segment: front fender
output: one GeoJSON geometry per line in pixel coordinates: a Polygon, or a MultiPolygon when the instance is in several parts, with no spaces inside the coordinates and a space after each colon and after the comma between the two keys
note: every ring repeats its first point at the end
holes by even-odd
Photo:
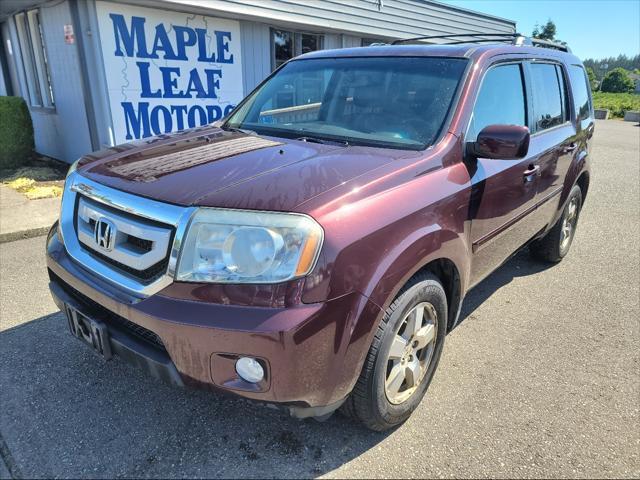
{"type": "Polygon", "coordinates": [[[468,243],[463,235],[447,229],[441,229],[438,224],[415,231],[402,242],[397,245],[383,258],[378,267],[361,293],[367,297],[382,309],[386,309],[391,303],[400,290],[412,276],[433,261],[444,259],[452,262],[455,266],[460,277],[461,285],[461,291],[465,291],[468,283],[470,268],[470,258],[471,254],[468,243]]]}
{"type": "MultiPolygon", "coordinates": [[[[337,360],[341,366],[339,378],[341,387],[332,395],[336,398],[351,391],[357,379],[376,331],[376,327],[381,321],[386,309],[396,296],[398,292],[415,273],[433,261],[443,259],[452,261],[459,274],[462,292],[466,287],[470,271],[469,247],[463,236],[451,230],[444,230],[435,225],[417,230],[386,252],[373,272],[361,286],[362,301],[358,312],[340,324],[348,331],[336,330],[337,360]]],[[[452,308],[456,310],[453,315],[457,315],[461,297],[452,308]]]]}
{"type": "Polygon", "coordinates": [[[312,273],[306,278],[301,300],[306,303],[323,302],[356,292],[360,293],[366,307],[336,328],[334,341],[337,356],[343,366],[343,385],[353,386],[385,309],[410,277],[433,260],[445,259],[454,265],[460,285],[456,286],[458,297],[462,297],[468,285],[471,252],[469,242],[469,210],[471,190],[469,174],[464,164],[459,163],[443,168],[432,165],[429,169],[422,164],[403,170],[396,165],[390,176],[405,175],[404,183],[384,185],[390,178],[377,179],[362,188],[352,188],[332,204],[322,203],[308,212],[325,228],[325,243],[320,257],[312,273]]]}

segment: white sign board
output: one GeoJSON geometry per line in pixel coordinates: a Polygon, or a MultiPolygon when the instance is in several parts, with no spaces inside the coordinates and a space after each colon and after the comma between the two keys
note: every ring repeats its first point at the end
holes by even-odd
{"type": "Polygon", "coordinates": [[[119,143],[212,123],[227,114],[243,97],[240,34],[239,21],[98,1],[97,6],[100,35],[115,141],[119,143]]]}
{"type": "Polygon", "coordinates": [[[75,42],[74,32],[73,29],[73,25],[69,24],[65,24],[63,28],[64,34],[64,39],[66,44],[74,44],[75,42]]]}

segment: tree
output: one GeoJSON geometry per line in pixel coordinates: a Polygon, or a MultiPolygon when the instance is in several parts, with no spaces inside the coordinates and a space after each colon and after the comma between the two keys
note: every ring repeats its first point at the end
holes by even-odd
{"type": "Polygon", "coordinates": [[[604,78],[601,84],[601,91],[605,92],[622,93],[626,93],[633,92],[635,87],[633,80],[629,76],[628,72],[622,68],[618,67],[608,73],[604,78]]]}
{"type": "Polygon", "coordinates": [[[597,60],[589,58],[583,61],[585,67],[591,67],[593,70],[598,80],[602,80],[605,74],[614,69],[620,67],[629,71],[633,71],[640,68],[640,54],[630,57],[623,54],[614,57],[610,57],[597,60]],[[605,64],[608,68],[604,68],[605,64]]]}
{"type": "Polygon", "coordinates": [[[543,26],[536,24],[532,34],[533,37],[543,40],[547,40],[551,41],[555,40],[556,30],[556,26],[554,22],[550,19],[548,19],[547,23],[543,26]]]}
{"type": "Polygon", "coordinates": [[[586,71],[591,89],[592,91],[596,91],[597,88],[599,83],[593,70],[591,67],[586,67],[586,71]]]}
{"type": "Polygon", "coordinates": [[[532,37],[542,40],[551,41],[564,45],[567,45],[567,43],[555,37],[556,33],[556,26],[554,22],[549,18],[545,25],[541,26],[538,24],[536,24],[532,33],[532,37]]]}

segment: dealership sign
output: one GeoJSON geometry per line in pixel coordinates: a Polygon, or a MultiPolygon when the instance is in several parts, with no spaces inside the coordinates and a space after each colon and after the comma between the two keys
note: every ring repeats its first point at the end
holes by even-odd
{"type": "Polygon", "coordinates": [[[119,143],[208,124],[222,118],[243,98],[240,41],[240,29],[238,21],[124,5],[99,1],[97,5],[101,43],[112,119],[114,142],[119,143]]]}

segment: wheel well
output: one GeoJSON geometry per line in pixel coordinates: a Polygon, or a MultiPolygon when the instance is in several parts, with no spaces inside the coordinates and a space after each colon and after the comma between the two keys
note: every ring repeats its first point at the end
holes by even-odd
{"type": "Polygon", "coordinates": [[[582,194],[583,203],[586,197],[589,185],[589,173],[585,171],[580,176],[575,183],[580,187],[582,194]]]}
{"type": "Polygon", "coordinates": [[[429,272],[435,275],[441,281],[447,297],[448,311],[447,331],[450,331],[453,327],[457,318],[461,300],[461,287],[460,276],[457,268],[451,260],[443,258],[432,261],[419,270],[422,272],[429,272]]]}

